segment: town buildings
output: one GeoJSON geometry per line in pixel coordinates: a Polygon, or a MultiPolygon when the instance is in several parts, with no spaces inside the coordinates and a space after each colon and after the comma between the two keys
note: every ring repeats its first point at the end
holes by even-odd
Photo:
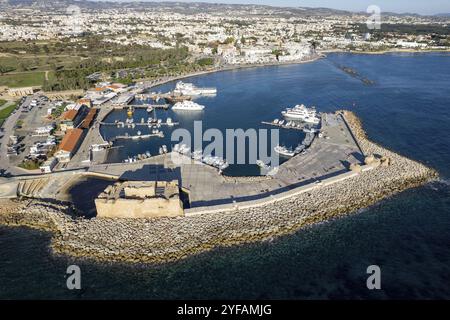
{"type": "MultiPolygon", "coordinates": [[[[68,15],[66,11],[67,7],[54,5],[54,8],[35,6],[17,9],[13,6],[4,11],[0,24],[0,41],[15,41],[69,39],[74,48],[78,46],[84,34],[95,34],[101,42],[117,44],[123,46],[143,46],[162,49],[174,48],[180,45],[186,46],[194,56],[216,56],[222,58],[225,63],[231,64],[254,63],[265,63],[277,59],[281,61],[290,61],[302,59],[310,54],[311,44],[315,43],[312,49],[330,50],[338,49],[380,50],[388,48],[409,49],[432,49],[450,47],[450,40],[448,36],[436,34],[431,31],[427,33],[416,33],[384,31],[382,39],[370,36],[372,32],[360,27],[366,25],[369,15],[365,13],[358,13],[332,10],[318,11],[302,8],[280,8],[264,6],[234,6],[198,4],[191,6],[187,4],[179,4],[177,8],[163,3],[147,7],[144,3],[123,5],[110,3],[103,5],[90,6],[88,2],[80,3],[80,9],[76,17],[68,15]]],[[[382,14],[382,26],[396,26],[400,25],[416,26],[431,25],[445,29],[449,23],[449,18],[427,16],[382,14]]],[[[97,99],[97,106],[111,98],[106,92],[101,99],[97,99]]],[[[109,61],[122,61],[124,57],[110,56],[109,61]]],[[[121,70],[122,76],[126,76],[131,70],[121,70]]],[[[99,74],[90,75],[97,78],[99,74]]]]}

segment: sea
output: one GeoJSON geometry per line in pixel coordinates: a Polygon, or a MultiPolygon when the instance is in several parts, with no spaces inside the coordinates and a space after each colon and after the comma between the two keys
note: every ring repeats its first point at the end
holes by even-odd
{"type": "MultiPolygon", "coordinates": [[[[218,87],[218,96],[202,98],[197,102],[206,105],[205,111],[196,115],[179,115],[157,111],[161,117],[171,117],[181,124],[177,127],[164,129],[168,140],[118,141],[117,150],[108,161],[122,161],[128,157],[148,151],[154,154],[159,148],[158,143],[170,144],[171,131],[181,127],[190,130],[195,120],[202,120],[204,128],[263,128],[261,122],[280,118],[280,110],[302,103],[324,113],[344,109],[354,111],[361,120],[370,139],[403,155],[426,164],[439,172],[440,180],[421,187],[408,190],[348,216],[301,229],[293,234],[263,242],[216,249],[176,262],[160,265],[144,264],[104,263],[52,254],[49,248],[51,234],[22,227],[0,227],[0,299],[421,299],[450,298],[450,53],[393,53],[378,55],[334,53],[312,63],[252,68],[220,72],[185,79],[198,86],[218,87]],[[66,283],[69,265],[79,265],[81,272],[81,290],[68,290],[66,283]],[[368,266],[379,266],[380,289],[369,290],[367,286],[368,266]]],[[[280,137],[284,144],[295,146],[302,138],[300,133],[283,132],[280,137]]],[[[251,174],[251,168],[231,168],[230,175],[251,174]]],[[[116,127],[101,129],[107,139],[119,134],[116,127]]],[[[175,83],[169,83],[151,90],[164,92],[174,88],[175,83]]],[[[123,119],[124,113],[119,111],[110,115],[111,121],[123,119]]],[[[136,121],[147,117],[145,109],[134,114],[136,121]]]]}

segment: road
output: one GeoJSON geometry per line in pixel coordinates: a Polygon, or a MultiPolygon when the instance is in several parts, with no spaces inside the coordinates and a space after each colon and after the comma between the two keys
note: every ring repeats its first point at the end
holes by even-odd
{"type": "Polygon", "coordinates": [[[7,155],[7,147],[9,140],[10,136],[14,135],[14,127],[19,119],[21,114],[19,110],[22,106],[27,106],[31,103],[32,97],[27,97],[24,103],[18,108],[7,118],[3,124],[2,128],[3,128],[2,136],[0,140],[0,168],[5,170],[13,175],[19,173],[17,174],[23,173],[23,171],[11,165],[9,157],[7,155]]]}

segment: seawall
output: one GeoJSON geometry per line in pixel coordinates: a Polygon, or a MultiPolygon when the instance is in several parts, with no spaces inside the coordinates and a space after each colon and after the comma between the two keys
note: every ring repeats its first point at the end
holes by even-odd
{"type": "Polygon", "coordinates": [[[261,206],[210,212],[186,217],[155,219],[76,219],[69,216],[70,208],[63,205],[50,205],[45,202],[35,200],[14,202],[14,205],[1,205],[0,224],[23,225],[54,231],[51,245],[53,252],[108,261],[120,261],[154,263],[173,261],[217,247],[264,240],[276,236],[294,232],[305,226],[348,214],[371,205],[406,189],[422,185],[437,178],[436,172],[420,163],[406,158],[368,140],[359,120],[353,113],[343,111],[342,113],[364,153],[388,157],[391,161],[390,166],[378,166],[370,170],[366,170],[358,174],[350,173],[343,179],[319,185],[299,193],[284,194],[283,198],[268,202],[261,206]]]}

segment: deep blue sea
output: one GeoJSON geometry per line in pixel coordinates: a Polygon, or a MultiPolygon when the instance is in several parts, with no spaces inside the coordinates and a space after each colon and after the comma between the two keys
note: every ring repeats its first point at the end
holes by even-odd
{"type": "MultiPolygon", "coordinates": [[[[23,228],[0,227],[0,298],[62,298],[91,299],[95,298],[202,299],[213,298],[230,299],[383,299],[450,298],[450,54],[441,53],[379,55],[330,54],[327,58],[309,64],[256,68],[216,73],[188,79],[199,86],[216,86],[219,91],[218,97],[199,100],[208,107],[201,117],[208,127],[247,128],[259,126],[261,121],[275,119],[283,108],[300,103],[316,106],[319,112],[346,108],[357,113],[371,139],[397,152],[422,162],[438,170],[441,177],[440,182],[407,191],[347,217],[313,226],[268,242],[217,249],[174,263],[156,266],[150,265],[102,264],[65,257],[54,257],[49,250],[50,234],[23,228]],[[71,264],[79,264],[82,272],[82,290],[74,292],[66,289],[66,267],[71,264]],[[371,291],[366,288],[366,270],[369,265],[378,265],[381,269],[381,290],[371,291]],[[354,77],[341,70],[340,65],[357,70],[360,77],[354,77]],[[372,79],[373,85],[366,84],[359,78],[372,79]]],[[[127,146],[120,151],[133,153],[145,151],[147,145],[130,150],[127,146]]],[[[163,91],[174,88],[173,82],[156,89],[163,91]]],[[[286,143],[297,138],[287,136],[286,143]]]]}

